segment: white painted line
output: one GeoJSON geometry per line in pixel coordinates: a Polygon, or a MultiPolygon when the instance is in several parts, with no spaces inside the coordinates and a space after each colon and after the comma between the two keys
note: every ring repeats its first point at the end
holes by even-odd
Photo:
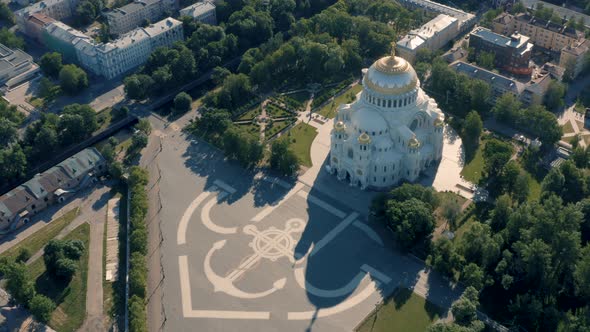
{"type": "MultiPolygon", "coordinates": [[[[190,219],[192,215],[196,209],[212,192],[203,192],[196,197],[185,211],[180,221],[177,231],[177,244],[182,245],[186,243],[186,233],[190,219]]],[[[215,191],[217,188],[214,186],[209,189],[211,191],[215,191]]]]}
{"type": "Polygon", "coordinates": [[[237,227],[224,227],[217,225],[211,220],[210,216],[210,212],[212,208],[218,201],[223,199],[230,194],[226,192],[219,192],[217,199],[213,198],[206,203],[201,211],[201,220],[204,225],[210,230],[217,233],[224,234],[233,234],[237,233],[237,227]]]}
{"type": "Polygon", "coordinates": [[[206,318],[229,319],[267,320],[270,319],[270,312],[242,311],[210,310],[193,310],[192,305],[190,282],[188,267],[188,260],[187,256],[179,256],[179,272],[180,276],[181,298],[183,314],[183,317],[188,318],[206,318]]]}
{"type": "Polygon", "coordinates": [[[297,195],[307,200],[312,203],[317,205],[325,210],[330,213],[341,219],[345,217],[346,215],[344,212],[338,209],[326,202],[304,191],[299,191],[297,195]]]}
{"type": "Polygon", "coordinates": [[[181,298],[183,314],[184,317],[189,317],[192,311],[192,302],[191,293],[190,280],[188,268],[188,256],[178,256],[179,266],[180,283],[181,293],[181,298]]]}
{"type": "Polygon", "coordinates": [[[381,246],[385,246],[380,236],[369,226],[363,222],[361,221],[354,221],[353,225],[361,230],[371,239],[381,246]]]}
{"type": "Polygon", "coordinates": [[[315,318],[321,318],[325,317],[342,312],[351,308],[357,305],[366,299],[374,293],[377,289],[378,282],[371,281],[361,292],[353,296],[333,307],[328,308],[324,309],[319,309],[316,314],[316,311],[294,312],[289,312],[287,316],[287,320],[309,320],[315,318]]]}
{"type": "Polygon", "coordinates": [[[270,320],[270,312],[241,311],[228,311],[206,310],[193,310],[189,316],[185,316],[185,318],[202,318],[225,319],[233,319],[256,320],[270,320]]]}
{"type": "Polygon", "coordinates": [[[387,284],[389,283],[393,280],[382,272],[366,264],[363,264],[360,269],[370,274],[373,278],[377,279],[381,282],[387,284]]]}
{"type": "Polygon", "coordinates": [[[340,233],[347,227],[355,221],[359,214],[356,212],[354,212],[351,214],[334,228],[325,236],[321,240],[316,243],[316,245],[310,255],[311,256],[315,255],[318,252],[326,245],[330,242],[340,233]]]}
{"type": "Polygon", "coordinates": [[[319,297],[332,298],[338,297],[342,297],[353,293],[356,288],[361,282],[366,275],[364,272],[360,272],[345,285],[342,287],[336,289],[330,290],[321,289],[314,286],[307,282],[305,275],[304,268],[299,268],[294,271],[296,281],[301,288],[307,292],[319,297]]]}
{"type": "Polygon", "coordinates": [[[250,220],[253,222],[259,222],[271,213],[278,207],[302,189],[305,186],[301,183],[297,183],[293,188],[293,189],[286,194],[280,201],[273,205],[267,207],[261,211],[255,216],[250,220]]]}
{"type": "Polygon", "coordinates": [[[228,193],[233,194],[237,191],[233,187],[224,182],[220,180],[216,180],[215,179],[214,184],[221,188],[225,191],[230,192],[228,193]]]}

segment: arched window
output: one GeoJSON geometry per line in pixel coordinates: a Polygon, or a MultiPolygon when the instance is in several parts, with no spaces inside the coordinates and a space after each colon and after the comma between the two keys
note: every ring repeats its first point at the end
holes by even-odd
{"type": "Polygon", "coordinates": [[[388,100],[388,106],[386,107],[391,108],[392,104],[392,101],[390,100],[388,100]]]}
{"type": "Polygon", "coordinates": [[[387,170],[387,167],[385,165],[384,167],[384,172],[388,171],[387,170]]]}

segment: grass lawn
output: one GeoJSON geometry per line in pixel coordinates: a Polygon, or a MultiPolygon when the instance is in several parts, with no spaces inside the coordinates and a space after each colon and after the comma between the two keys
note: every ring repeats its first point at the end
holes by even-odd
{"type": "Polygon", "coordinates": [[[258,106],[256,107],[251,109],[239,116],[236,120],[237,121],[247,120],[251,120],[258,116],[261,112],[260,106],[259,108],[258,106]]]}
{"type": "Polygon", "coordinates": [[[266,109],[267,115],[273,117],[273,118],[286,117],[292,116],[293,114],[282,108],[273,104],[269,103],[268,105],[267,103],[266,109]]]}
{"type": "Polygon", "coordinates": [[[437,195],[439,199],[439,206],[434,213],[436,221],[436,225],[437,227],[445,223],[446,221],[442,214],[443,213],[442,208],[447,201],[452,200],[456,200],[460,208],[464,204],[467,199],[453,192],[438,192],[437,195]]]}
{"type": "Polygon", "coordinates": [[[373,313],[364,320],[355,332],[380,332],[399,331],[410,332],[414,331],[419,332],[425,331],[428,326],[432,324],[443,314],[443,310],[405,288],[398,288],[392,297],[390,298],[373,313]]]}
{"type": "Polygon", "coordinates": [[[79,213],[79,208],[75,208],[66,213],[61,217],[52,221],[41,229],[28,237],[13,247],[1,254],[0,257],[14,259],[18,256],[21,248],[27,248],[31,254],[31,255],[37,252],[46,245],[47,242],[52,239],[74,219],[79,213]]]}
{"type": "Polygon", "coordinates": [[[562,127],[562,129],[564,134],[573,133],[574,131],[573,126],[570,121],[567,121],[562,127]]]}
{"type": "Polygon", "coordinates": [[[476,151],[472,160],[465,164],[460,174],[467,180],[477,185],[482,177],[484,164],[483,155],[483,149],[485,145],[485,141],[482,141],[476,151]]]}
{"type": "Polygon", "coordinates": [[[258,139],[259,139],[260,135],[260,126],[256,124],[250,123],[248,124],[238,124],[234,126],[236,126],[243,131],[251,135],[252,135],[253,138],[258,139]]]}
{"type": "Polygon", "coordinates": [[[334,118],[336,114],[336,110],[339,105],[352,102],[355,98],[356,94],[362,90],[362,85],[357,84],[343,93],[332,101],[327,104],[318,111],[319,114],[325,117],[330,118],[334,118]]]}
{"type": "Polygon", "coordinates": [[[282,136],[281,139],[287,139],[291,142],[290,148],[294,151],[302,165],[307,167],[311,167],[312,163],[310,153],[311,144],[317,135],[317,130],[312,126],[305,123],[301,122],[289,130],[287,134],[282,136]]]}
{"type": "Polygon", "coordinates": [[[272,137],[276,134],[284,129],[290,125],[293,122],[289,120],[286,120],[282,121],[275,121],[271,124],[266,126],[265,131],[265,138],[268,139],[272,137]]]}
{"type": "Polygon", "coordinates": [[[539,181],[531,174],[528,175],[530,175],[529,180],[529,191],[528,200],[531,201],[536,200],[538,201],[540,197],[541,193],[541,185],[539,181]]]}
{"type": "Polygon", "coordinates": [[[84,223],[75,229],[63,239],[66,240],[78,239],[84,243],[86,250],[78,262],[78,268],[76,273],[70,282],[57,281],[47,275],[42,257],[34,262],[29,268],[36,277],[36,286],[37,292],[49,297],[56,303],[57,307],[53,313],[50,321],[49,326],[59,332],[64,331],[75,331],[81,326],[85,318],[86,312],[86,294],[87,284],[89,236],[90,229],[90,225],[84,223]]]}

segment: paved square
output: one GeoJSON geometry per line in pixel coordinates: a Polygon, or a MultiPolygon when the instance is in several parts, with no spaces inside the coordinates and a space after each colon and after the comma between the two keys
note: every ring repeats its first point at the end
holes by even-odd
{"type": "Polygon", "coordinates": [[[351,331],[380,300],[400,284],[421,289],[423,296],[432,297],[444,304],[454,298],[455,294],[441,282],[423,274],[423,264],[393,250],[386,230],[378,225],[370,225],[362,214],[302,183],[289,184],[276,179],[256,177],[222,160],[208,147],[200,143],[189,146],[178,138],[167,137],[159,158],[162,175],[160,187],[163,208],[161,214],[163,237],[162,253],[165,276],[163,297],[166,316],[165,331],[303,331],[307,329],[321,331],[351,331]]]}

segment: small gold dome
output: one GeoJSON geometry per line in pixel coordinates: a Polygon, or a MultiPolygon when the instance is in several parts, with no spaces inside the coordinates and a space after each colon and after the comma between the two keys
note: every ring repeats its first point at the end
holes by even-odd
{"type": "Polygon", "coordinates": [[[338,121],[334,126],[335,131],[339,132],[343,132],[345,129],[345,125],[343,121],[338,121]]]}
{"type": "Polygon", "coordinates": [[[371,139],[369,135],[365,132],[358,137],[358,142],[361,144],[367,144],[371,143],[371,139]]]}
{"type": "Polygon", "coordinates": [[[438,127],[442,127],[444,124],[444,120],[443,122],[442,118],[438,117],[438,118],[434,120],[434,126],[438,127]]]}
{"type": "Polygon", "coordinates": [[[410,148],[419,148],[421,145],[420,141],[417,139],[415,135],[410,139],[408,144],[410,148]]]}

